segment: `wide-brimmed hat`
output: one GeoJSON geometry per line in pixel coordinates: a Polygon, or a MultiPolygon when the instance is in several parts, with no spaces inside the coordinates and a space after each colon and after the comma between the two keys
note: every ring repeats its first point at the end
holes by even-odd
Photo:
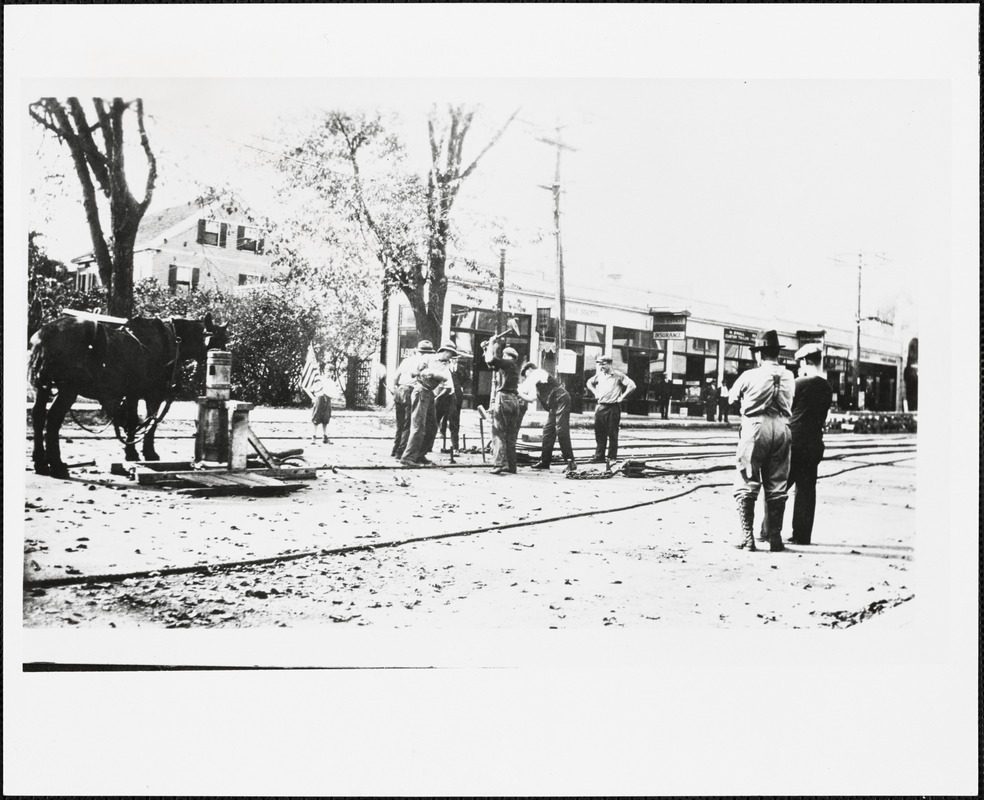
{"type": "Polygon", "coordinates": [[[612,363],[613,359],[611,355],[604,354],[596,357],[596,363],[612,363]]]}
{"type": "Polygon", "coordinates": [[[781,350],[777,332],[774,330],[761,331],[757,336],[754,343],[750,349],[753,351],[766,349],[769,350],[781,350]]]}
{"type": "Polygon", "coordinates": [[[434,353],[434,347],[431,341],[427,340],[423,340],[418,343],[417,348],[417,352],[422,353],[434,353]]]}
{"type": "Polygon", "coordinates": [[[458,352],[454,344],[450,342],[444,342],[438,350],[438,352],[450,352],[453,356],[457,356],[458,352]]]}
{"type": "Polygon", "coordinates": [[[822,355],[822,345],[814,342],[815,343],[809,343],[804,345],[797,350],[794,357],[798,361],[813,356],[822,355]]]}

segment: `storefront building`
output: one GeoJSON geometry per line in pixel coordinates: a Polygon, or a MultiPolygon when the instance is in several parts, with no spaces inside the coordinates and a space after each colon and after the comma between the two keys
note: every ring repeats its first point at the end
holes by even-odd
{"type": "MultiPolygon", "coordinates": [[[[834,409],[854,409],[853,343],[856,331],[754,318],[733,313],[722,307],[684,301],[688,307],[652,302],[662,299],[642,292],[591,291],[589,298],[569,289],[565,306],[564,351],[557,353],[557,306],[547,281],[522,283],[520,274],[504,293],[501,324],[495,291],[464,283],[449,282],[442,333],[459,349],[458,370],[465,408],[489,407],[493,376],[482,356],[482,343],[499,330],[516,329],[502,338],[519,352],[520,357],[559,375],[572,395],[572,410],[578,414],[594,410],[594,399],[584,386],[595,372],[596,359],[604,352],[612,353],[614,369],[623,371],[637,384],[637,391],[624,403],[627,414],[646,415],[657,412],[656,387],[662,381],[670,388],[670,414],[677,416],[702,416],[701,389],[709,382],[730,387],[741,373],[755,366],[751,348],[760,329],[775,326],[781,342],[780,362],[795,372],[794,354],[804,343],[817,342],[823,346],[823,368],[834,392],[834,409]],[[638,298],[639,306],[625,302],[626,297],[638,298]]],[[[899,389],[903,367],[902,344],[891,338],[862,332],[860,409],[890,411],[902,410],[899,389]]],[[[391,332],[382,359],[391,375],[400,360],[413,353],[418,341],[413,314],[402,295],[391,296],[387,330],[391,332]]]]}

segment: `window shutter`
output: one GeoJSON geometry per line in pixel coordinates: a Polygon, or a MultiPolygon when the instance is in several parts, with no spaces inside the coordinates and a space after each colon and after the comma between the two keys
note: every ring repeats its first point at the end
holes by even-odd
{"type": "Polygon", "coordinates": [[[171,295],[176,294],[177,278],[177,266],[172,264],[168,268],[168,284],[171,295]]]}
{"type": "Polygon", "coordinates": [[[243,243],[245,236],[245,226],[237,226],[237,232],[236,249],[242,249],[243,243]]]}
{"type": "Polygon", "coordinates": [[[256,251],[257,254],[263,254],[264,251],[265,239],[261,237],[258,241],[256,251]]]}
{"type": "Polygon", "coordinates": [[[200,268],[196,267],[192,269],[192,285],[191,287],[192,291],[196,291],[199,283],[200,268]]]}
{"type": "Polygon", "coordinates": [[[198,219],[198,227],[197,244],[203,244],[205,240],[206,228],[206,219],[198,219]]]}
{"type": "Polygon", "coordinates": [[[219,240],[219,247],[225,248],[226,246],[228,225],[225,223],[220,223],[219,240]]]}

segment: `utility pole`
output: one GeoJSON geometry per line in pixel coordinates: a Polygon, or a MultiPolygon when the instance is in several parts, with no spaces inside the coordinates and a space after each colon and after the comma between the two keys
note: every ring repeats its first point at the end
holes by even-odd
{"type": "Polygon", "coordinates": [[[557,340],[557,362],[559,366],[560,352],[565,347],[566,323],[566,303],[564,283],[563,256],[560,228],[560,167],[562,150],[577,151],[561,141],[561,127],[558,126],[556,139],[538,138],[543,142],[556,147],[556,166],[554,183],[550,186],[540,186],[552,191],[554,199],[554,217],[556,249],[558,321],[557,340]]]}
{"type": "Polygon", "coordinates": [[[860,374],[861,348],[861,303],[862,281],[862,254],[858,253],[858,281],[857,302],[856,325],[856,336],[853,371],[854,371],[854,398],[853,398],[855,410],[861,411],[860,392],[861,381],[860,374]]]}

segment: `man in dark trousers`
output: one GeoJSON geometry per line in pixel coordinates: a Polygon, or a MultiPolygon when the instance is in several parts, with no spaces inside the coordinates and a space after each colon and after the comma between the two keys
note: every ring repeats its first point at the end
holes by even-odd
{"type": "Polygon", "coordinates": [[[396,412],[396,428],[393,447],[391,453],[394,458],[401,459],[406,449],[410,431],[412,393],[415,381],[415,375],[418,370],[434,353],[433,344],[427,340],[421,340],[418,345],[415,352],[402,361],[395,372],[392,392],[394,396],[394,404],[396,412]]]}
{"type": "Polygon", "coordinates": [[[821,372],[822,346],[816,342],[802,346],[795,354],[798,368],[790,425],[792,440],[791,464],[788,483],[790,488],[795,487],[791,543],[803,545],[810,545],[815,514],[817,471],[824,452],[823,433],[826,420],[832,401],[832,389],[821,372]]]}
{"type": "Polygon", "coordinates": [[[450,430],[451,444],[450,451],[455,452],[460,449],[459,444],[460,412],[463,393],[462,387],[463,379],[458,366],[458,358],[454,356],[449,363],[452,384],[451,391],[446,392],[439,396],[436,401],[437,418],[441,434],[445,439],[445,444],[442,448],[441,453],[448,452],[446,441],[446,434],[450,430]]]}
{"type": "Polygon", "coordinates": [[[718,421],[728,423],[729,421],[729,389],[726,378],[722,382],[719,388],[718,407],[718,421]]]}
{"type": "Polygon", "coordinates": [[[596,451],[590,463],[605,463],[607,446],[607,460],[617,460],[618,441],[621,415],[620,403],[636,389],[636,383],[622,372],[612,369],[613,356],[605,354],[596,359],[597,372],[587,381],[586,386],[597,399],[594,428],[596,443],[596,451]]]}
{"type": "Polygon", "coordinates": [[[728,398],[740,404],[741,418],[740,438],[736,456],[735,496],[742,530],[742,539],[736,546],[740,549],[756,550],[753,523],[755,502],[760,490],[764,488],[766,502],[770,551],[783,551],[781,531],[787,496],[787,481],[789,476],[791,439],[789,421],[795,388],[792,374],[778,363],[780,347],[777,331],[771,330],[760,333],[751,349],[760,365],[741,374],[734,384],[728,398]]]}
{"type": "Polygon", "coordinates": [[[502,349],[501,355],[497,354],[500,346],[499,340],[505,333],[495,335],[484,343],[484,355],[487,364],[497,371],[496,379],[499,383],[492,409],[492,417],[494,425],[494,465],[490,473],[498,475],[517,473],[517,458],[516,447],[519,431],[526,408],[518,393],[520,370],[517,350],[508,346],[502,349]]]}
{"type": "Polygon", "coordinates": [[[522,367],[521,374],[523,381],[518,388],[519,396],[530,403],[538,401],[548,413],[548,418],[543,427],[540,461],[531,467],[536,470],[549,470],[555,440],[559,440],[561,453],[566,463],[568,472],[576,472],[577,468],[573,453],[570,436],[570,422],[571,398],[569,393],[556,377],[531,363],[527,363],[522,367]]]}

